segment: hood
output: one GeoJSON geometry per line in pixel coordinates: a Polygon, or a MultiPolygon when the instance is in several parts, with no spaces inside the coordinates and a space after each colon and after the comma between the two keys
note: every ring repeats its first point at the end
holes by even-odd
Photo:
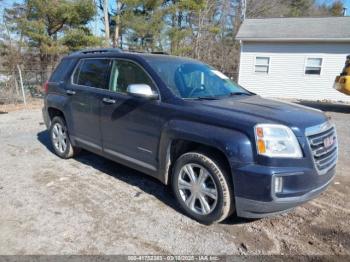
{"type": "Polygon", "coordinates": [[[296,104],[270,99],[264,99],[257,95],[251,96],[239,96],[215,100],[204,100],[200,101],[201,105],[205,107],[212,113],[217,113],[225,115],[225,118],[230,119],[234,119],[238,117],[245,124],[254,125],[258,123],[274,123],[286,125],[292,128],[297,132],[304,132],[307,127],[318,125],[323,123],[328,120],[326,116],[322,111],[304,106],[296,104]]]}

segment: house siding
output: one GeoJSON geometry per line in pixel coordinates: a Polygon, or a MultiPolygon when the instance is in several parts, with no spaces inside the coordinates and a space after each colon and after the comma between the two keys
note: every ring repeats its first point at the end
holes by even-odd
{"type": "Polygon", "coordinates": [[[241,47],[241,58],[238,83],[247,89],[264,97],[283,98],[311,100],[326,100],[350,102],[350,96],[347,96],[333,89],[335,77],[340,74],[345,62],[346,56],[350,54],[350,43],[272,43],[244,42],[241,47]],[[307,58],[323,58],[322,65],[321,75],[305,75],[305,66],[307,58]],[[255,59],[257,56],[270,57],[270,66],[268,74],[259,73],[255,73],[255,59]]]}

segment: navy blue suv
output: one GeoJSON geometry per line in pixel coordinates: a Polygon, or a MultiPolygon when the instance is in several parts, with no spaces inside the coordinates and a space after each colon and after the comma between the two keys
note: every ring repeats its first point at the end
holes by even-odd
{"type": "Polygon", "coordinates": [[[45,86],[46,93],[43,114],[55,153],[62,158],[74,157],[82,148],[150,175],[171,186],[179,204],[187,215],[205,224],[221,221],[232,214],[250,218],[258,218],[283,212],[314,198],[328,186],[334,176],[338,153],[337,139],[335,127],[321,111],[294,104],[265,99],[242,88],[219,71],[199,61],[162,54],[149,54],[126,52],[116,49],[97,49],[77,52],[63,58],[45,86]]]}

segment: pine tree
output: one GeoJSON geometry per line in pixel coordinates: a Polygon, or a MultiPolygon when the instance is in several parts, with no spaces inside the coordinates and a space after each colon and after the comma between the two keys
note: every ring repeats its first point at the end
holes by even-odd
{"type": "Polygon", "coordinates": [[[145,1],[137,0],[126,0],[122,2],[124,2],[125,8],[124,6],[122,26],[127,30],[128,45],[130,49],[135,49],[141,51],[154,51],[160,49],[160,39],[161,31],[163,27],[163,17],[164,13],[161,7],[162,1],[160,0],[149,0],[145,1]]]}
{"type": "Polygon", "coordinates": [[[92,19],[96,12],[95,6],[93,0],[77,0],[73,1],[69,0],[25,0],[23,4],[18,4],[6,10],[6,19],[13,24],[12,30],[21,34],[28,43],[30,48],[36,50],[39,54],[40,62],[42,71],[47,71],[49,64],[52,68],[55,65],[60,54],[73,50],[79,49],[86,46],[94,46],[99,44],[99,39],[91,34],[87,26],[88,22],[92,19]]]}

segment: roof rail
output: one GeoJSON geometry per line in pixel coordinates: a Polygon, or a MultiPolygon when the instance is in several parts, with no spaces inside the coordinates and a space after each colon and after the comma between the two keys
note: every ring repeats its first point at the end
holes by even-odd
{"type": "Polygon", "coordinates": [[[169,53],[161,51],[154,51],[156,52],[151,52],[151,54],[158,54],[165,55],[169,55],[169,53]]]}
{"type": "Polygon", "coordinates": [[[118,48],[98,48],[94,49],[87,49],[79,51],[74,52],[69,55],[73,55],[86,54],[103,53],[108,53],[113,52],[118,53],[122,53],[122,50],[118,48]]]}
{"type": "Polygon", "coordinates": [[[150,52],[142,50],[132,49],[128,50],[127,52],[135,53],[148,54],[158,54],[165,55],[169,55],[169,53],[161,51],[154,51],[150,52]]]}

